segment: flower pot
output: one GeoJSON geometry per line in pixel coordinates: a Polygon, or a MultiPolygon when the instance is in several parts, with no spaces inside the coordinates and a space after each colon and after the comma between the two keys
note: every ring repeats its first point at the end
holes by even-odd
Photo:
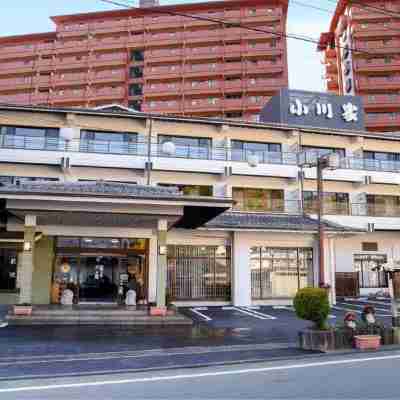
{"type": "Polygon", "coordinates": [[[324,331],[308,329],[300,332],[299,333],[300,348],[304,350],[320,351],[324,352],[331,351],[335,350],[335,334],[334,330],[322,330],[324,331]]]}
{"type": "Polygon", "coordinates": [[[381,342],[381,336],[377,335],[358,335],[354,337],[354,343],[356,348],[362,350],[375,350],[379,348],[380,348],[381,342]]]}
{"type": "Polygon", "coordinates": [[[14,314],[14,315],[19,316],[30,316],[32,313],[32,306],[14,305],[14,310],[13,308],[14,314]]]}
{"type": "Polygon", "coordinates": [[[150,310],[150,315],[153,316],[158,316],[163,317],[167,315],[167,308],[165,307],[151,307],[150,310]]]}

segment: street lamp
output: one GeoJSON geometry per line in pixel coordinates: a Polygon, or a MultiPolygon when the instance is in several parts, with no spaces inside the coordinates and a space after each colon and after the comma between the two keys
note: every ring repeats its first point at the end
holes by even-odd
{"type": "Polygon", "coordinates": [[[319,269],[319,287],[325,287],[325,271],[324,248],[324,226],[322,222],[323,210],[323,170],[326,169],[334,170],[340,167],[340,156],[336,153],[332,153],[317,157],[316,161],[308,162],[306,153],[304,162],[300,162],[300,165],[304,168],[311,168],[316,167],[317,173],[317,210],[318,232],[319,254],[318,253],[319,269]]]}

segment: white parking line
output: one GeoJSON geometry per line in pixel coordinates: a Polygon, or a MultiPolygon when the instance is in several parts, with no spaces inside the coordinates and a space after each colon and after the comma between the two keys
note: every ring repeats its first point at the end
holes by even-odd
{"type": "MultiPolygon", "coordinates": [[[[352,303],[342,302],[338,302],[339,305],[348,305],[360,308],[364,308],[366,306],[364,305],[359,305],[352,303]]],[[[375,307],[374,306],[375,310],[379,311],[390,312],[390,307],[387,309],[375,307]]]]}
{"type": "Polygon", "coordinates": [[[8,326],[8,322],[4,322],[0,321],[0,328],[4,328],[8,326]]]}
{"type": "Polygon", "coordinates": [[[258,319],[265,320],[269,320],[274,319],[270,317],[272,316],[262,315],[260,314],[262,313],[257,313],[253,311],[247,310],[243,308],[235,307],[233,307],[234,310],[242,313],[246,315],[251,316],[258,319]]]}
{"type": "Polygon", "coordinates": [[[260,317],[266,317],[266,319],[274,320],[277,319],[277,318],[268,314],[262,313],[264,312],[255,311],[249,307],[241,307],[245,310],[250,312],[251,313],[260,317]]]}
{"type": "Polygon", "coordinates": [[[381,305],[384,306],[389,306],[390,308],[391,304],[390,302],[379,301],[367,300],[361,299],[363,300],[355,300],[363,303],[368,303],[381,305]]]}
{"type": "MultiPolygon", "coordinates": [[[[279,309],[277,310],[281,309],[289,311],[295,312],[295,311],[294,307],[290,306],[273,306],[274,309],[279,309]]],[[[336,318],[336,316],[332,314],[330,314],[329,313],[328,318],[332,319],[336,318]]]]}
{"type": "Polygon", "coordinates": [[[213,319],[208,316],[199,311],[199,308],[191,308],[190,311],[206,320],[207,321],[213,321],[211,320],[213,319]]]}

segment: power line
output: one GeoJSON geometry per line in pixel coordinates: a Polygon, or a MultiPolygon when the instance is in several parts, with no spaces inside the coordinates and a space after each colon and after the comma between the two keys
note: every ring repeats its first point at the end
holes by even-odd
{"type": "MultiPolygon", "coordinates": [[[[348,1],[349,5],[354,4],[363,9],[367,11],[373,10],[381,14],[390,16],[396,18],[400,18],[400,13],[398,13],[378,7],[362,3],[359,1],[350,0],[348,1]]],[[[337,0],[326,0],[329,2],[335,4],[337,4],[337,0]]]]}
{"type": "MultiPolygon", "coordinates": [[[[271,34],[277,37],[297,40],[318,45],[320,40],[305,35],[301,35],[279,32],[272,31],[249,26],[243,24],[239,22],[233,22],[197,15],[188,14],[165,10],[166,9],[157,9],[156,13],[161,14],[184,17],[188,18],[216,23],[224,26],[241,28],[252,31],[271,34]]],[[[139,9],[139,8],[131,5],[114,0],[99,0],[99,1],[115,5],[119,7],[135,9],[139,9]]],[[[346,49],[355,53],[362,53],[368,55],[374,55],[370,53],[363,50],[359,50],[351,47],[335,46],[338,48],[346,49]]],[[[140,8],[140,10],[144,12],[148,12],[152,13],[156,12],[151,8],[140,8]]]]}
{"type": "Polygon", "coordinates": [[[312,9],[316,10],[330,14],[330,15],[334,13],[335,10],[332,10],[320,7],[306,3],[294,0],[291,0],[290,3],[293,4],[303,7],[312,9]]]}

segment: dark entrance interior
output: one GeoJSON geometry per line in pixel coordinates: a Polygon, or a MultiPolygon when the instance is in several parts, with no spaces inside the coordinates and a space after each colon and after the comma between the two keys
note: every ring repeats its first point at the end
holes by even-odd
{"type": "Polygon", "coordinates": [[[134,279],[138,302],[147,303],[148,283],[148,239],[113,239],[81,238],[58,238],[53,278],[52,303],[59,303],[63,291],[67,288],[74,292],[74,303],[110,303],[123,302],[130,283],[134,279]]]}

